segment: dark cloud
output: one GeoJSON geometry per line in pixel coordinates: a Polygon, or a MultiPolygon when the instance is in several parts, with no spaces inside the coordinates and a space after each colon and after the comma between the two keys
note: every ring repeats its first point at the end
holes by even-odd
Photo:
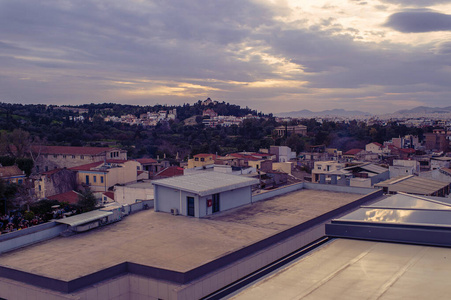
{"type": "Polygon", "coordinates": [[[449,0],[380,0],[383,2],[388,3],[401,5],[410,7],[412,6],[416,6],[425,7],[437,4],[440,4],[451,3],[451,1],[449,0]]]}
{"type": "Polygon", "coordinates": [[[414,11],[408,11],[396,13],[391,15],[385,25],[403,33],[418,33],[422,32],[445,31],[451,31],[451,15],[444,14],[432,11],[426,10],[416,10],[414,11]]]}
{"type": "MultiPolygon", "coordinates": [[[[389,89],[426,91],[429,98],[438,99],[450,94],[451,78],[443,67],[451,65],[451,44],[447,40],[437,45],[409,46],[386,43],[363,43],[356,40],[363,33],[382,37],[384,32],[367,32],[362,28],[345,28],[336,20],[325,16],[315,25],[302,29],[307,23],[301,20],[288,24],[278,19],[291,13],[286,7],[263,4],[256,1],[236,0],[205,1],[201,0],[144,1],[98,0],[63,1],[59,0],[24,0],[0,1],[0,101],[63,103],[80,103],[100,101],[119,101],[149,104],[149,95],[131,96],[123,91],[131,91],[137,87],[150,90],[159,84],[177,89],[183,83],[208,87],[208,96],[227,101],[241,99],[247,103],[267,103],[269,112],[272,99],[297,99],[300,95],[315,94],[316,89],[331,89],[338,92],[348,88],[350,93],[340,92],[344,103],[350,103],[360,97],[378,95],[389,89]],[[252,83],[266,81],[286,82],[269,87],[252,83]],[[380,86],[376,93],[367,91],[366,86],[380,86]],[[285,74],[284,62],[291,62],[290,70],[285,74]],[[118,86],[119,81],[128,82],[118,86]],[[435,92],[440,96],[432,97],[435,92]]],[[[176,95],[161,94],[155,101],[173,103],[177,101],[187,102],[182,92],[176,95]]],[[[400,26],[408,22],[395,13],[389,21],[391,27],[400,26]]],[[[326,101],[327,96],[317,95],[315,99],[326,101]]],[[[366,1],[355,1],[362,4],[366,1]]]]}

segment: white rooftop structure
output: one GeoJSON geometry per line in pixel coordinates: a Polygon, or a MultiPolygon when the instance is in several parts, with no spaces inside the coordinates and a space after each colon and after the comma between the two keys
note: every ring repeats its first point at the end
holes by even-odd
{"type": "Polygon", "coordinates": [[[250,178],[216,172],[205,172],[196,174],[180,176],[164,179],[153,181],[154,185],[162,186],[196,194],[200,196],[204,196],[219,193],[233,189],[236,189],[259,184],[259,180],[250,178]]]}

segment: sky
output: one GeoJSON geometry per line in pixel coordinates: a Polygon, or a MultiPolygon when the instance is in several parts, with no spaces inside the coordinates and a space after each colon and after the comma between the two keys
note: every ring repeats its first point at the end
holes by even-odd
{"type": "Polygon", "coordinates": [[[440,107],[451,106],[451,0],[210,0],[0,0],[0,101],[9,103],[70,105],[111,102],[124,104],[151,105],[159,104],[178,105],[208,98],[249,107],[265,113],[296,111],[306,109],[314,111],[333,109],[359,110],[376,114],[382,114],[422,106],[440,107]]]}

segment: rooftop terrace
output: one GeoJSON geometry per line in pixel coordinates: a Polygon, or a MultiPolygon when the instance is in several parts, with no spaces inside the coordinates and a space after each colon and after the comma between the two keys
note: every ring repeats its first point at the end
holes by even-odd
{"type": "Polygon", "coordinates": [[[120,222],[84,233],[68,237],[60,237],[44,242],[7,253],[0,256],[0,266],[60,280],[69,281],[126,262],[181,272],[185,272],[264,239],[361,198],[363,195],[312,190],[301,190],[215,215],[206,219],[199,219],[145,211],[129,216],[120,222]]]}

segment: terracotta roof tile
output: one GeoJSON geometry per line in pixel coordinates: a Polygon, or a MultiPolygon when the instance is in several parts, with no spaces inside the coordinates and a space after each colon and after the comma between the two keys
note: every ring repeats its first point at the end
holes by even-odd
{"type": "Polygon", "coordinates": [[[104,192],[103,195],[104,195],[113,200],[114,200],[114,192],[104,192]]]}
{"type": "Polygon", "coordinates": [[[52,200],[56,200],[60,202],[67,202],[71,204],[75,204],[77,203],[79,199],[79,195],[77,192],[73,191],[69,191],[69,192],[64,193],[51,196],[47,197],[47,199],[52,200]]]}
{"type": "Polygon", "coordinates": [[[23,171],[19,169],[16,165],[12,165],[14,166],[10,166],[0,167],[0,177],[3,178],[8,178],[8,177],[24,175],[23,171]]]}
{"type": "Polygon", "coordinates": [[[180,167],[175,166],[171,166],[161,171],[156,174],[157,177],[170,177],[179,176],[184,174],[184,169],[180,167]]]}

